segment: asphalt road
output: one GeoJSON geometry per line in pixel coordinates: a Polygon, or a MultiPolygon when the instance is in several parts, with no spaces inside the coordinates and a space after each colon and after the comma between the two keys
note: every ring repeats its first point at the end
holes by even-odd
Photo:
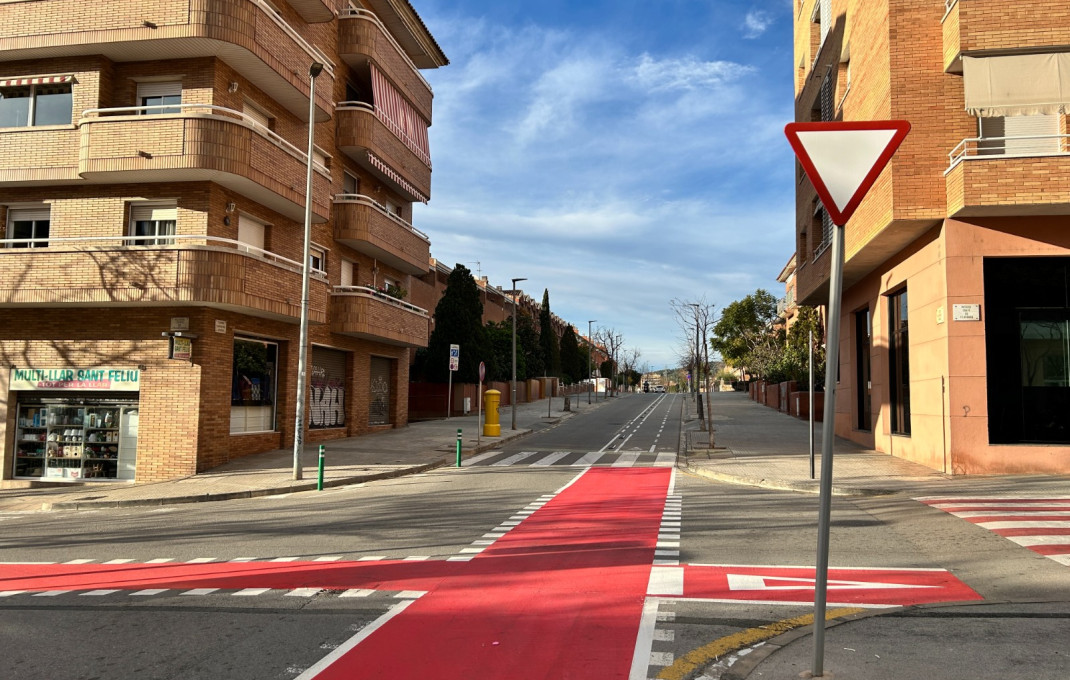
{"type": "MultiPolygon", "coordinates": [[[[716,641],[810,612],[805,578],[781,568],[815,562],[817,498],[811,496],[718,484],[666,467],[665,456],[678,448],[681,395],[627,395],[457,468],[365,485],[248,500],[142,509],[12,514],[0,515],[1,638],[6,678],[61,680],[173,678],[329,678],[322,665],[363,640],[375,627],[411,620],[449,580],[480,565],[482,575],[451,605],[402,648],[391,648],[392,678],[402,677],[434,648],[435,631],[465,630],[467,605],[511,580],[548,619],[571,606],[569,583],[548,586],[555,574],[604,570],[603,582],[632,582],[627,594],[643,607],[615,605],[599,624],[633,631],[627,643],[607,654],[600,636],[541,634],[539,654],[561,660],[596,659],[609,678],[695,677],[681,670],[684,658],[718,678],[716,641]],[[719,592],[717,597],[672,596],[678,572],[686,567],[702,574],[724,573],[753,590],[719,592]],[[635,591],[633,567],[654,573],[648,592],[635,591]],[[546,578],[517,578],[517,557],[528,558],[521,571],[546,578]],[[585,498],[604,497],[601,505],[584,506],[585,498]],[[652,526],[652,502],[662,523],[652,526]],[[583,536],[586,548],[565,539],[583,536]],[[740,566],[762,567],[758,577],[740,566]]],[[[845,569],[840,589],[830,588],[830,603],[857,605],[859,598],[886,598],[893,590],[857,585],[890,569],[900,580],[917,568],[946,575],[989,600],[1044,603],[1064,600],[1069,569],[957,518],[906,497],[834,500],[830,564],[845,569]]],[[[531,649],[485,662],[470,678],[567,677],[523,674],[531,649]]],[[[621,595],[597,581],[575,580],[575,592],[621,595]]],[[[937,636],[946,619],[925,620],[937,636]]],[[[520,623],[515,622],[498,622],[504,634],[520,623]]],[[[582,614],[597,609],[589,603],[573,609],[582,614]]]]}

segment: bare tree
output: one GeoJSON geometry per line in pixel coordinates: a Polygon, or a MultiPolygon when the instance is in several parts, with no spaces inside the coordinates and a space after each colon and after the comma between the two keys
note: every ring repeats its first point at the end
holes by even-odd
{"type": "Polygon", "coordinates": [[[629,382],[633,373],[639,372],[637,370],[641,356],[641,352],[639,348],[633,348],[622,350],[620,361],[621,372],[625,377],[625,386],[630,387],[629,382]]]}
{"type": "Polygon", "coordinates": [[[704,385],[706,394],[705,418],[700,409],[699,416],[705,420],[704,427],[709,433],[709,447],[714,449],[714,440],[712,422],[712,409],[710,397],[710,363],[709,359],[710,333],[715,322],[714,313],[715,306],[709,303],[703,295],[698,301],[693,302],[675,299],[669,302],[675,313],[678,324],[683,331],[690,350],[690,365],[694,367],[693,382],[697,394],[699,384],[704,385]],[[689,338],[693,333],[694,339],[689,338]]]}
{"type": "Polygon", "coordinates": [[[595,340],[604,347],[607,354],[613,366],[613,371],[614,375],[609,376],[611,385],[613,385],[614,397],[616,390],[616,376],[620,371],[620,358],[623,348],[623,336],[613,329],[602,327],[595,334],[595,340]]]}

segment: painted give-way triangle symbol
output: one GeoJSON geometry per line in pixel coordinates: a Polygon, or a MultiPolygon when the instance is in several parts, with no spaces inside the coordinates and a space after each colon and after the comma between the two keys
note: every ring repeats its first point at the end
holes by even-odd
{"type": "MultiPolygon", "coordinates": [[[[777,590],[814,590],[816,579],[748,574],[730,574],[726,574],[729,590],[738,591],[777,590]]],[[[911,588],[929,588],[937,586],[866,581],[839,580],[829,579],[826,586],[830,589],[888,589],[911,588]]]]}
{"type": "Polygon", "coordinates": [[[910,122],[898,120],[885,121],[860,121],[793,123],[786,125],[785,133],[800,162],[833,222],[838,225],[845,225],[910,130],[910,122]]]}

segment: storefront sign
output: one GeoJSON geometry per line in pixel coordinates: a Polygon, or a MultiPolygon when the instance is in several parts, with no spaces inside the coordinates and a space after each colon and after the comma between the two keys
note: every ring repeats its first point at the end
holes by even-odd
{"type": "Polygon", "coordinates": [[[98,391],[139,391],[140,370],[106,367],[95,367],[80,369],[54,368],[18,368],[12,369],[10,384],[10,389],[14,391],[57,390],[98,391]]]}
{"type": "Polygon", "coordinates": [[[192,338],[181,337],[171,336],[171,349],[169,358],[181,360],[192,361],[192,338]]]}

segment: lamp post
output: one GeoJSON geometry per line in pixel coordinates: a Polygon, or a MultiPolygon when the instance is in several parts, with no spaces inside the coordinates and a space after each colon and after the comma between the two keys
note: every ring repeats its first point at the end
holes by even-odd
{"type": "Polygon", "coordinates": [[[589,327],[588,340],[588,367],[589,371],[588,382],[588,403],[591,404],[591,397],[593,376],[592,353],[593,338],[592,333],[592,324],[598,320],[588,320],[589,327]]]}
{"type": "Polygon", "coordinates": [[[313,187],[313,157],[315,114],[315,89],[316,79],[325,66],[318,62],[313,62],[309,69],[310,86],[309,105],[308,140],[306,162],[306,185],[305,200],[301,306],[298,355],[298,371],[296,391],[296,409],[294,429],[293,460],[293,480],[302,480],[302,470],[300,457],[303,446],[305,424],[304,419],[304,409],[306,385],[306,358],[308,342],[310,268],[312,191],[313,187]]]}
{"type": "Polygon", "coordinates": [[[511,399],[511,430],[517,430],[516,407],[516,335],[517,313],[517,299],[519,292],[517,289],[517,283],[528,280],[525,278],[512,278],[513,307],[512,350],[512,376],[511,399]]]}

